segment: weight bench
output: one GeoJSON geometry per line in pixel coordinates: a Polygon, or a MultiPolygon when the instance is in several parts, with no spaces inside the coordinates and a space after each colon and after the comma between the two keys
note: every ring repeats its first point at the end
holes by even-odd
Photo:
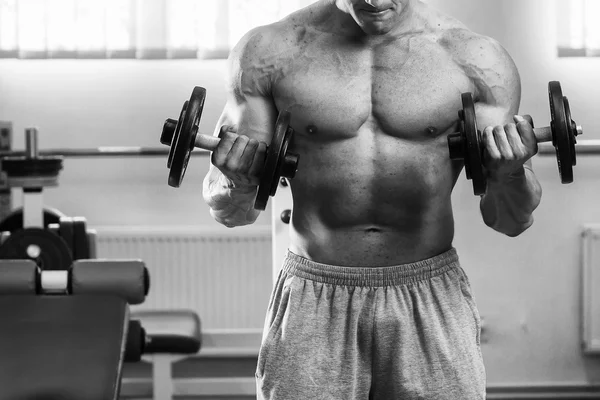
{"type": "Polygon", "coordinates": [[[201,346],[201,324],[198,315],[190,310],[143,310],[132,313],[131,319],[139,321],[145,332],[146,337],[142,359],[152,364],[153,400],[171,400],[174,395],[174,389],[172,373],[173,363],[197,353],[201,346]]]}
{"type": "Polygon", "coordinates": [[[142,261],[118,260],[114,261],[98,260],[75,261],[70,269],[58,271],[42,271],[32,260],[5,260],[0,262],[0,361],[0,400],[117,400],[120,392],[122,365],[125,352],[130,316],[129,305],[139,304],[144,301],[149,289],[149,274],[142,261]]]}

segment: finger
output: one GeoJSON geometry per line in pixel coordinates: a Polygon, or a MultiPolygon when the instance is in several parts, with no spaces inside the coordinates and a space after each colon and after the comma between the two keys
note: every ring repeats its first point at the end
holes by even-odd
{"type": "Polygon", "coordinates": [[[267,144],[263,142],[259,142],[251,165],[249,171],[249,175],[255,177],[260,177],[263,171],[264,166],[266,157],[267,148],[267,144]]]}
{"type": "Polygon", "coordinates": [[[240,167],[240,171],[242,171],[249,176],[253,176],[250,171],[253,163],[255,154],[259,146],[259,141],[253,138],[249,138],[249,139],[243,153],[242,158],[242,164],[240,167]]]}
{"type": "Polygon", "coordinates": [[[528,150],[522,142],[522,138],[519,133],[516,125],[511,123],[504,126],[504,129],[508,143],[511,148],[511,151],[515,158],[518,159],[524,158],[528,154],[528,150]]]}
{"type": "Polygon", "coordinates": [[[237,133],[237,129],[235,126],[231,125],[222,125],[220,128],[218,136],[219,138],[223,138],[224,137],[230,133],[237,133]]]}
{"type": "Polygon", "coordinates": [[[513,118],[516,124],[517,129],[521,137],[522,142],[529,151],[533,154],[537,153],[538,148],[538,144],[533,129],[533,120],[528,115],[529,121],[519,115],[515,115],[513,118]]]}
{"type": "Polygon", "coordinates": [[[488,155],[491,159],[496,160],[501,158],[501,154],[497,146],[493,133],[493,129],[490,125],[483,130],[483,135],[484,146],[486,150],[488,155]]]}
{"type": "Polygon", "coordinates": [[[221,139],[216,149],[212,152],[211,156],[211,160],[212,164],[219,168],[223,168],[227,161],[229,153],[237,137],[237,135],[226,130],[222,126],[218,135],[221,139]]]}
{"type": "Polygon", "coordinates": [[[512,160],[514,157],[512,150],[507,138],[506,133],[503,126],[497,126],[493,128],[493,136],[502,158],[506,160],[512,160]]]}
{"type": "Polygon", "coordinates": [[[531,125],[532,128],[534,128],[534,123],[532,117],[529,115],[527,114],[522,116],[516,115],[512,118],[515,119],[516,117],[515,123],[519,123],[520,122],[520,118],[522,118],[531,125]]]}
{"type": "Polygon", "coordinates": [[[247,145],[250,139],[246,136],[241,135],[236,138],[227,156],[226,169],[237,174],[244,174],[243,165],[243,161],[242,157],[247,145]]]}

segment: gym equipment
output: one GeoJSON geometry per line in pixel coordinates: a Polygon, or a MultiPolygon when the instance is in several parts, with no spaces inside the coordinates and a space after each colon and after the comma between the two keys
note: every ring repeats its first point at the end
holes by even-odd
{"type": "Polygon", "coordinates": [[[34,227],[30,228],[26,228],[10,233],[0,246],[0,260],[25,260],[30,259],[35,261],[36,265],[44,270],[64,270],[71,266],[73,260],[71,251],[68,245],[63,238],[47,230],[41,228],[34,227]]]}
{"type": "Polygon", "coordinates": [[[62,234],[66,234],[70,241],[68,246],[72,254],[73,260],[94,259],[96,258],[96,238],[97,234],[95,230],[86,228],[86,219],[82,217],[62,217],[58,223],[52,223],[47,226],[48,231],[62,237],[62,234]],[[62,226],[60,225],[68,225],[68,227],[62,226]],[[72,231],[72,235],[68,233],[72,231]]]}
{"type": "Polygon", "coordinates": [[[124,358],[124,362],[127,363],[139,362],[142,358],[142,355],[145,349],[145,343],[147,338],[145,330],[142,326],[140,321],[132,319],[129,323],[126,348],[124,358]]]}
{"type": "Polygon", "coordinates": [[[16,293],[48,295],[56,294],[71,295],[85,295],[109,293],[117,295],[132,305],[139,305],[144,301],[149,292],[150,285],[149,274],[142,260],[86,260],[76,261],[65,269],[45,270],[38,267],[33,261],[24,259],[10,259],[0,261],[0,294],[7,293],[16,293]]]}
{"type": "MultiPolygon", "coordinates": [[[[161,157],[168,156],[170,150],[162,148],[134,146],[102,146],[95,148],[81,148],[79,149],[67,148],[45,149],[39,150],[39,155],[46,157],[81,158],[99,158],[130,157],[134,158],[141,157],[161,157]]],[[[17,157],[21,157],[25,155],[25,151],[15,150],[0,150],[0,158],[13,156],[17,157]]],[[[210,153],[204,152],[194,152],[194,156],[205,156],[210,153]]],[[[28,128],[28,130],[33,129],[37,128],[28,128]]]]}
{"type": "MultiPolygon", "coordinates": [[[[179,187],[185,174],[190,157],[195,147],[211,151],[215,150],[221,140],[217,137],[198,133],[198,127],[202,114],[207,90],[201,87],[195,87],[189,100],[185,101],[178,120],[169,119],[165,121],[160,139],[161,143],[170,147],[167,165],[169,172],[168,184],[173,187],[179,187]]],[[[295,176],[299,159],[299,155],[288,152],[288,147],[292,139],[294,131],[290,126],[290,112],[282,111],[277,118],[274,135],[268,149],[254,206],[258,210],[265,210],[269,196],[274,196],[276,192],[278,183],[281,177],[291,179],[295,176]]]]}
{"type": "Polygon", "coordinates": [[[146,310],[133,312],[131,318],[140,321],[146,333],[146,339],[142,358],[153,364],[153,400],[171,400],[174,394],[172,372],[172,366],[175,362],[197,353],[201,346],[201,326],[200,319],[194,311],[180,309],[182,310],[146,310]]]}
{"type": "MultiPolygon", "coordinates": [[[[23,208],[18,208],[14,210],[6,217],[0,222],[0,232],[13,232],[20,229],[24,228],[25,225],[23,220],[24,218],[23,208]]],[[[60,218],[66,216],[58,210],[48,207],[44,207],[43,212],[43,227],[47,227],[51,224],[59,223],[60,218]]]]}
{"type": "Polygon", "coordinates": [[[117,399],[120,391],[122,364],[124,357],[129,324],[129,306],[143,301],[147,288],[145,267],[142,262],[134,260],[126,262],[99,261],[93,265],[77,262],[67,271],[42,271],[30,260],[0,261],[0,312],[3,322],[0,332],[0,351],[3,355],[0,361],[0,384],[3,399],[42,399],[59,398],[63,400],[84,400],[117,399]],[[99,276],[103,277],[102,282],[97,281],[99,276]]]}
{"type": "MultiPolygon", "coordinates": [[[[125,157],[163,157],[169,155],[169,150],[162,147],[122,146],[102,146],[95,148],[84,148],[76,149],[70,148],[38,149],[37,145],[38,129],[34,127],[25,128],[26,140],[26,150],[8,150],[4,145],[0,150],[0,158],[4,162],[5,159],[10,158],[9,167],[14,173],[21,174],[29,172],[33,173],[37,172],[35,167],[25,166],[19,165],[24,158],[46,157],[53,158],[102,158],[125,157]]],[[[205,156],[209,154],[208,152],[198,151],[193,154],[197,156],[205,156]]],[[[43,172],[46,171],[38,162],[37,169],[43,172]]]]}
{"type": "MultiPolygon", "coordinates": [[[[36,130],[27,132],[27,152],[30,156],[18,160],[8,171],[13,187],[23,187],[23,209],[14,211],[3,223],[6,230],[0,233],[0,314],[9,327],[0,329],[0,345],[6,365],[0,361],[1,398],[37,399],[52,398],[90,400],[118,398],[121,382],[122,362],[139,362],[143,355],[157,359],[154,373],[161,385],[156,394],[166,393],[162,383],[172,387],[171,378],[163,373],[172,367],[162,362],[197,352],[200,347],[199,319],[174,313],[176,317],[197,321],[196,330],[179,334],[176,327],[148,335],[139,320],[130,320],[129,305],[141,304],[149,293],[150,279],[147,269],[140,260],[95,260],[95,232],[87,230],[85,218],[68,217],[57,211],[44,208],[41,195],[43,187],[56,184],[59,171],[58,162],[50,168],[44,161],[39,162],[36,150],[36,130]],[[34,167],[25,166],[32,160],[34,167]],[[12,371],[19,371],[17,378],[12,371]]],[[[168,324],[173,318],[168,311],[159,313],[168,324]]]]}
{"type": "MultiPolygon", "coordinates": [[[[26,191],[35,191],[43,187],[58,185],[57,177],[61,169],[64,158],[103,158],[126,157],[163,157],[168,156],[169,150],[162,147],[116,146],[106,146],[95,148],[86,148],[76,149],[68,148],[46,149],[38,150],[38,129],[34,127],[25,129],[25,150],[10,150],[10,143],[11,133],[0,127],[0,152],[1,170],[7,174],[6,184],[0,190],[0,198],[4,203],[11,202],[10,188],[19,187],[26,191]]],[[[211,154],[206,151],[197,151],[192,155],[205,156],[211,154]]],[[[0,231],[11,231],[14,229],[0,229],[0,231]]],[[[27,197],[34,199],[35,195],[27,197]]],[[[32,226],[31,222],[25,225],[32,226]]],[[[27,219],[26,214],[22,218],[27,219]]],[[[33,226],[39,226],[35,222],[33,226]]],[[[44,222],[44,227],[48,224],[44,222]]],[[[20,226],[17,222],[15,226],[20,226]]]]}
{"type": "MultiPolygon", "coordinates": [[[[563,185],[573,182],[573,168],[576,164],[576,153],[575,149],[576,137],[583,134],[583,129],[572,120],[569,104],[567,97],[563,95],[559,81],[550,81],[548,87],[551,116],[551,123],[549,127],[535,128],[534,133],[538,143],[549,142],[555,147],[560,178],[563,185]]],[[[471,93],[462,93],[462,99],[463,109],[459,111],[460,132],[448,135],[448,144],[451,160],[463,160],[467,178],[473,181],[474,195],[483,195],[486,190],[487,181],[483,165],[483,155],[482,132],[478,130],[473,100],[471,93]]]]}
{"type": "Polygon", "coordinates": [[[72,217],[71,221],[73,225],[73,260],[80,260],[89,259],[93,257],[91,257],[88,232],[86,225],[86,220],[82,217],[72,217]]]}
{"type": "Polygon", "coordinates": [[[73,295],[84,294],[91,294],[104,292],[109,288],[113,291],[118,293],[132,305],[137,305],[142,303],[149,292],[150,286],[150,276],[144,264],[141,260],[82,260],[74,261],[70,274],[71,279],[68,288],[73,295]],[[118,276],[119,280],[114,278],[118,276]]]}
{"type": "Polygon", "coordinates": [[[8,160],[11,166],[5,171],[10,187],[21,187],[23,191],[23,208],[14,211],[0,223],[1,231],[0,259],[30,259],[35,261],[40,268],[47,270],[58,270],[68,268],[74,260],[95,258],[95,232],[87,230],[84,218],[70,218],[56,210],[50,209],[43,206],[42,192],[44,187],[57,185],[59,173],[62,167],[62,159],[58,157],[39,157],[37,149],[37,130],[31,129],[26,131],[26,157],[10,157],[3,160],[2,165],[8,160]]]}
{"type": "Polygon", "coordinates": [[[95,232],[87,229],[85,218],[79,217],[68,217],[64,216],[59,218],[59,224],[49,224],[46,228],[30,227],[22,228],[12,232],[4,231],[0,233],[0,259],[31,259],[41,268],[45,270],[62,270],[68,268],[74,260],[90,259],[95,258],[95,232]]]}

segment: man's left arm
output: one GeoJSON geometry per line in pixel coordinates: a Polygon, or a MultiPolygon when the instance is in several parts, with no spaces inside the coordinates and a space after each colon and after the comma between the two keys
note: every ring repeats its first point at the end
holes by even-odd
{"type": "Polygon", "coordinates": [[[472,79],[476,88],[476,112],[479,128],[483,128],[484,158],[484,165],[487,175],[487,189],[480,202],[480,209],[484,222],[493,229],[511,237],[518,236],[533,224],[533,213],[541,201],[542,190],[532,168],[531,158],[537,153],[537,143],[531,124],[518,115],[521,92],[520,78],[514,62],[505,50],[495,40],[479,38],[477,46],[476,63],[471,70],[473,74],[472,79]]]}

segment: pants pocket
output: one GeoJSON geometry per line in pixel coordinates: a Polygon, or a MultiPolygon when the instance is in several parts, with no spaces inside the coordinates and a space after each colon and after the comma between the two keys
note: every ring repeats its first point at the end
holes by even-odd
{"type": "Polygon", "coordinates": [[[280,335],[280,328],[288,307],[289,301],[291,294],[291,289],[288,284],[284,284],[282,291],[274,291],[274,297],[275,297],[271,303],[272,307],[269,311],[269,315],[273,316],[265,321],[265,327],[258,355],[257,367],[255,373],[256,378],[261,379],[264,375],[265,367],[271,353],[275,351],[277,342],[280,335]]]}
{"type": "Polygon", "coordinates": [[[465,272],[459,267],[458,271],[458,275],[462,296],[469,310],[473,317],[474,323],[476,342],[478,346],[480,345],[481,335],[481,318],[474,298],[469,280],[465,272]]]}

